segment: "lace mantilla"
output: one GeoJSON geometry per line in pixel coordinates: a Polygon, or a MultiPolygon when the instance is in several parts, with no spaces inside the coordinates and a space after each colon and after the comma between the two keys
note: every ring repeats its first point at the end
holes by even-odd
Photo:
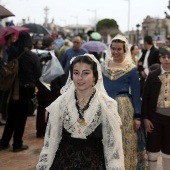
{"type": "Polygon", "coordinates": [[[55,154],[58,149],[62,136],[62,132],[63,126],[69,132],[70,132],[72,137],[81,138],[85,138],[94,131],[94,130],[101,122],[102,126],[103,144],[105,161],[106,169],[109,170],[124,170],[124,159],[122,143],[121,124],[121,120],[119,115],[117,111],[117,102],[108,96],[104,88],[103,83],[101,68],[99,63],[94,56],[89,54],[84,54],[89,56],[93,60],[97,63],[97,66],[99,78],[97,83],[95,86],[96,92],[90,104],[89,108],[85,111],[84,116],[85,121],[87,125],[80,128],[77,127],[78,123],[77,122],[78,117],[79,117],[77,109],[75,106],[75,99],[74,95],[75,87],[73,82],[71,79],[70,74],[65,86],[61,90],[61,96],[56,99],[50,106],[45,109],[50,113],[45,136],[43,149],[42,149],[36,169],[39,170],[49,170],[54,160],[55,154]]]}
{"type": "Polygon", "coordinates": [[[71,136],[75,138],[81,138],[86,139],[87,136],[90,135],[101,122],[100,115],[101,117],[101,108],[99,103],[96,99],[96,95],[95,94],[91,101],[88,108],[84,113],[84,119],[87,125],[85,126],[82,125],[77,121],[79,117],[79,114],[77,109],[75,106],[76,100],[73,93],[72,97],[71,95],[70,97],[72,98],[64,110],[64,114],[63,119],[64,123],[64,127],[70,134],[71,132],[71,136]]]}

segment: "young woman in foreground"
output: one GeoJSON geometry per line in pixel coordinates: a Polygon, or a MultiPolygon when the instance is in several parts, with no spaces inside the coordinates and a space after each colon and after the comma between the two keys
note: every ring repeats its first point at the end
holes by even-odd
{"type": "Polygon", "coordinates": [[[67,170],[124,170],[124,159],[122,145],[122,138],[120,126],[121,126],[121,121],[117,111],[117,102],[107,95],[103,85],[102,75],[99,63],[92,54],[86,54],[84,55],[75,57],[71,62],[70,73],[66,85],[61,90],[62,95],[47,108],[47,110],[50,114],[45,136],[44,146],[40,155],[39,161],[37,165],[37,170],[43,169],[58,170],[66,169],[67,170]]]}

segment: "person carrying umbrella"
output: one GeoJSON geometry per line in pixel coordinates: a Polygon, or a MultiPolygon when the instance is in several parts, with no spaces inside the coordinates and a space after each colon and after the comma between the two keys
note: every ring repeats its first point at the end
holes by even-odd
{"type": "Polygon", "coordinates": [[[99,41],[92,41],[91,39],[91,41],[84,43],[82,47],[88,51],[89,53],[94,55],[99,62],[101,57],[102,52],[104,52],[107,48],[107,46],[103,43],[99,41]]]}
{"type": "MultiPolygon", "coordinates": [[[[1,64],[3,65],[8,63],[8,51],[11,45],[16,41],[16,37],[15,33],[11,33],[13,34],[10,34],[4,37],[5,41],[5,43],[2,47],[2,53],[1,64]]],[[[1,105],[2,119],[5,120],[6,120],[7,116],[7,110],[8,102],[7,102],[10,91],[8,90],[6,91],[0,91],[1,101],[1,105]]]]}
{"type": "MultiPolygon", "coordinates": [[[[15,43],[17,39],[17,35],[18,35],[20,31],[28,31],[29,29],[23,27],[17,26],[8,26],[4,28],[1,28],[0,31],[0,42],[3,46],[2,53],[2,58],[1,60],[2,64],[7,64],[9,59],[8,60],[8,55],[10,47],[15,43]]],[[[10,91],[8,90],[6,91],[0,91],[1,99],[2,114],[3,119],[6,119],[7,117],[7,112],[8,102],[7,102],[9,94],[10,91]]]]}
{"type": "MultiPolygon", "coordinates": [[[[28,149],[27,145],[23,144],[23,139],[22,139],[24,132],[25,127],[28,114],[29,106],[29,102],[34,96],[35,98],[35,87],[39,81],[39,77],[41,76],[41,69],[40,62],[37,55],[30,51],[32,48],[32,40],[30,36],[27,32],[21,32],[19,35],[18,39],[15,44],[11,45],[11,46],[8,52],[9,60],[15,59],[20,56],[19,60],[19,64],[18,81],[19,87],[17,87],[17,90],[19,90],[18,99],[14,98],[14,96],[10,95],[8,107],[8,115],[5,127],[3,133],[2,138],[0,141],[0,150],[4,150],[9,148],[9,143],[12,137],[13,137],[13,151],[16,152],[22,151],[28,149]]],[[[11,94],[13,94],[14,90],[14,88],[11,89],[11,94]]]]}
{"type": "Polygon", "coordinates": [[[3,56],[2,60],[6,63],[8,62],[8,56],[7,52],[11,44],[12,44],[16,41],[17,37],[16,39],[16,34],[14,33],[12,33],[4,37],[5,41],[5,44],[3,50],[3,56]]]}
{"type": "Polygon", "coordinates": [[[93,31],[92,32],[91,30],[87,32],[88,38],[89,36],[89,41],[84,43],[83,45],[83,49],[84,47],[89,53],[94,55],[99,62],[100,62],[104,61],[102,59],[102,55],[107,48],[107,46],[102,42],[101,41],[102,37],[100,33],[93,31]]]}

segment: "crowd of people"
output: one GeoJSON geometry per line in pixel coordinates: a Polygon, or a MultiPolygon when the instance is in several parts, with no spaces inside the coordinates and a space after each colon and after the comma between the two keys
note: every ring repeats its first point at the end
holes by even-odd
{"type": "Polygon", "coordinates": [[[22,31],[16,41],[14,34],[6,37],[6,45],[0,45],[0,50],[1,62],[6,63],[20,55],[19,62],[19,71],[18,75],[19,83],[19,99],[15,100],[12,95],[14,88],[10,91],[0,92],[0,109],[1,116],[0,123],[5,126],[0,143],[0,151],[9,148],[9,142],[13,136],[13,151],[17,152],[28,149],[28,146],[24,143],[22,139],[28,114],[28,100],[36,96],[38,103],[36,118],[36,137],[40,138],[44,138],[44,145],[40,154],[39,160],[36,166],[36,170],[45,169],[55,170],[58,169],[77,169],[138,170],[145,169],[156,170],[158,157],[162,155],[162,162],[163,170],[168,170],[170,166],[170,138],[168,134],[170,129],[170,47],[167,45],[157,48],[154,44],[151,36],[144,37],[144,46],[139,56],[139,47],[135,44],[130,46],[128,40],[124,35],[118,34],[112,39],[108,47],[105,59],[101,63],[97,57],[82,47],[83,40],[79,35],[75,36],[72,41],[66,39],[64,43],[59,47],[55,42],[51,35],[44,36],[43,40],[38,40],[33,44],[29,33],[22,31]],[[38,52],[34,53],[31,49],[51,51],[54,50],[55,55],[59,61],[65,73],[62,77],[56,77],[55,81],[56,89],[51,91],[40,81],[42,66],[38,52]],[[62,82],[59,86],[59,81],[62,82]]]}

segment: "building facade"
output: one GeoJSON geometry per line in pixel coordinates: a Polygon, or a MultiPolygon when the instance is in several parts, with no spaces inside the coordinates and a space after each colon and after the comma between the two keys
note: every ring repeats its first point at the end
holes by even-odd
{"type": "Polygon", "coordinates": [[[166,18],[163,19],[151,17],[152,16],[147,16],[143,21],[140,26],[138,23],[136,26],[136,30],[131,30],[129,34],[129,40],[130,44],[139,44],[141,43],[144,36],[148,35],[152,36],[154,40],[159,41],[165,41],[166,39],[166,37],[170,36],[170,19],[166,18]]]}

